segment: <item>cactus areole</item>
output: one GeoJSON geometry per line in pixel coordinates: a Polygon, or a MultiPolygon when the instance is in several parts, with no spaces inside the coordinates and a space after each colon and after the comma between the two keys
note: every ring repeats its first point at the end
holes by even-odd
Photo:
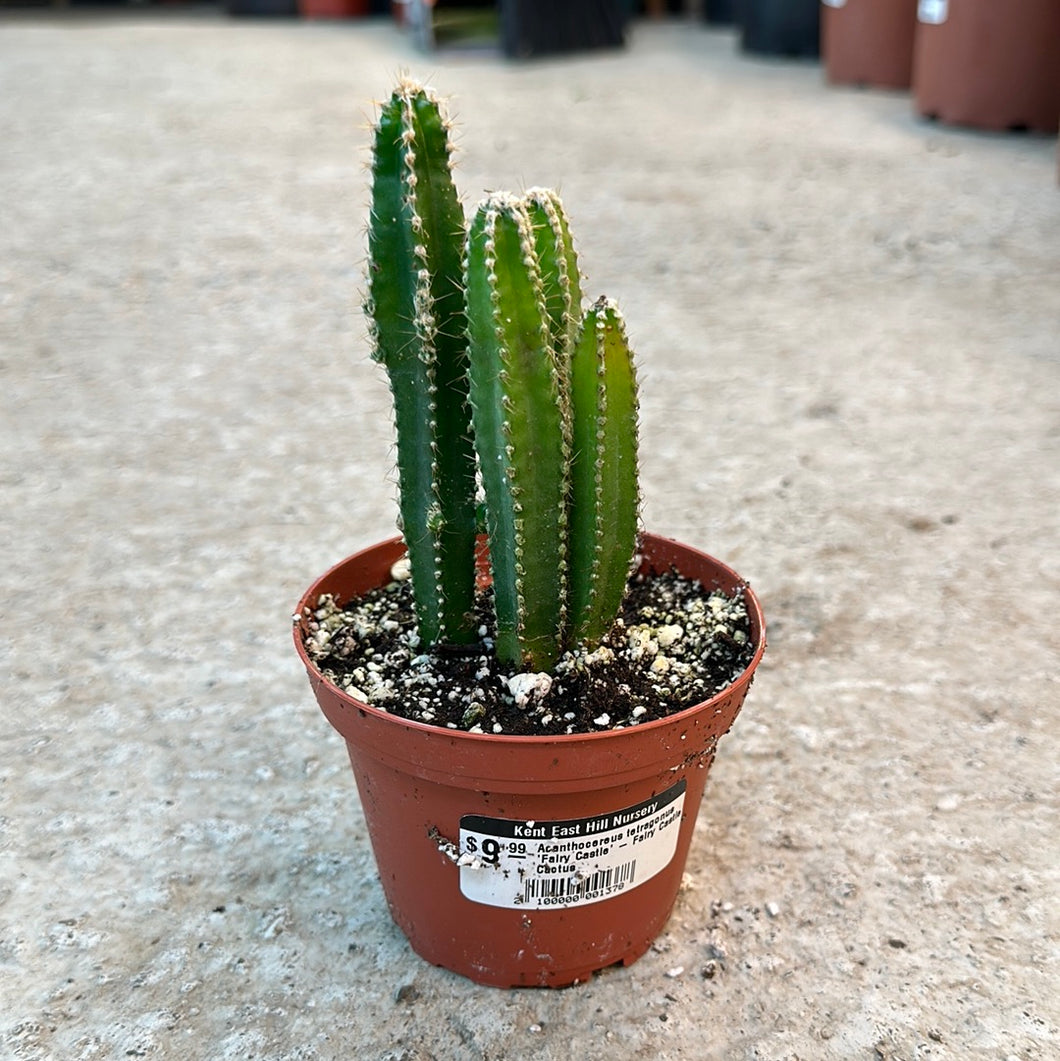
{"type": "Polygon", "coordinates": [[[637,394],[633,358],[619,309],[608,297],[586,302],[567,214],[551,190],[489,194],[466,219],[453,183],[448,121],[440,101],[425,87],[404,79],[380,110],[374,133],[366,302],[375,358],[385,369],[394,400],[401,537],[356,553],[316,580],[297,605],[293,638],[320,707],[347,745],[384,891],[393,917],[422,957],[484,984],[564,986],[643,955],[666,922],[678,892],[706,777],[718,741],[736,718],[765,647],[765,626],[756,597],[735,572],[695,549],[638,531],[637,394]]]}

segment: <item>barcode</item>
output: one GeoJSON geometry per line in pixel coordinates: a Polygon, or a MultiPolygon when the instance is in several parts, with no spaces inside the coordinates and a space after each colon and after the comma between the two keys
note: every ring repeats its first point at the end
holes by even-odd
{"type": "Polygon", "coordinates": [[[532,878],[524,882],[523,903],[545,900],[577,902],[604,892],[620,890],[633,882],[637,864],[635,859],[621,865],[600,870],[585,878],[532,878]]]}

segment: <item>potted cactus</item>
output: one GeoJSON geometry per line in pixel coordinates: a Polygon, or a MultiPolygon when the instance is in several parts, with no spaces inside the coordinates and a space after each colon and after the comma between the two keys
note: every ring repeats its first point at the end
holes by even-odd
{"type": "Polygon", "coordinates": [[[643,953],[664,925],[676,898],[707,773],[718,741],[735,719],[765,646],[764,622],[756,597],[733,570],[695,549],[638,531],[637,398],[633,359],[617,305],[603,297],[585,309],[570,225],[558,196],[549,190],[489,194],[467,223],[451,176],[448,122],[440,101],[425,87],[404,79],[382,109],[375,130],[367,301],[376,357],[387,372],[394,400],[402,535],[342,561],[307,589],[295,612],[295,643],[323,712],[346,741],[388,905],[418,954],[484,984],[564,986],[643,953]],[[666,580],[680,588],[669,613],[655,598],[634,617],[627,598],[666,580]],[[648,683],[671,698],[666,709],[640,702],[633,656],[648,683]],[[709,629],[703,642],[690,634],[698,619],[709,629]],[[610,686],[601,674],[611,665],[620,667],[610,686]],[[704,685],[711,657],[722,668],[704,685]]]}

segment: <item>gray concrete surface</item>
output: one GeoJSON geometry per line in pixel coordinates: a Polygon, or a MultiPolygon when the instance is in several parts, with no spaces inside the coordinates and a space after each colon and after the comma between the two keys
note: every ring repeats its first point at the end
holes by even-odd
{"type": "Polygon", "coordinates": [[[515,67],[470,50],[421,59],[391,26],[243,23],[208,16],[8,19],[0,24],[0,370],[4,627],[0,732],[0,1057],[7,1059],[688,1059],[1044,1059],[1060,1056],[1057,811],[1060,213],[1055,140],[981,135],[919,123],[906,96],[826,88],[819,67],[738,56],[731,34],[690,23],[639,27],[627,52],[515,67]],[[725,557],[757,586],[773,627],[767,662],[711,776],[683,893],[668,929],[642,962],[562,993],[482,989],[417,960],[387,917],[343,749],[316,709],[289,644],[289,612],[306,584],[335,559],[392,532],[388,395],[367,354],[357,295],[363,256],[365,117],[403,67],[452,94],[463,129],[459,182],[469,203],[488,188],[559,184],[573,219],[591,289],[620,299],[642,364],[645,523],[725,557]]]}

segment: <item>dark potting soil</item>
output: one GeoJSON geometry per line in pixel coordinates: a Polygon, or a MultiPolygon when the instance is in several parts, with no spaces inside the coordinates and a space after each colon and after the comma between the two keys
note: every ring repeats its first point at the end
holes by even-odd
{"type": "Polygon", "coordinates": [[[743,593],[707,592],[699,583],[672,573],[633,576],[619,618],[605,640],[592,651],[581,647],[565,654],[549,674],[529,674],[499,662],[493,652],[492,594],[487,589],[478,594],[479,645],[424,651],[419,644],[409,581],[400,578],[342,607],[326,595],[307,618],[306,650],[326,678],[362,702],[407,719],[470,732],[515,735],[556,735],[617,729],[662,718],[710,698],[740,677],[755,653],[743,593]]]}

